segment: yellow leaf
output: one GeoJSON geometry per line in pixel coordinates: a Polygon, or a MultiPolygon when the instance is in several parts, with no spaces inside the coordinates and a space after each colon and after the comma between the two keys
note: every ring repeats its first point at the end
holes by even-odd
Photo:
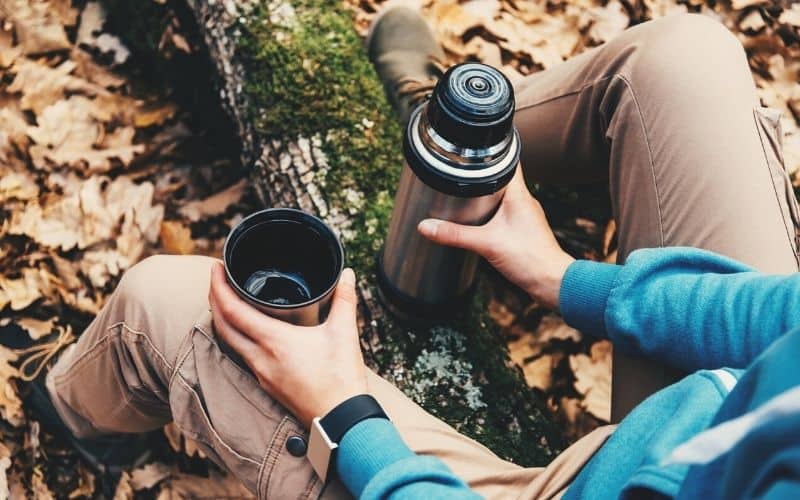
{"type": "Polygon", "coordinates": [[[172,103],[168,103],[154,107],[146,107],[136,111],[134,122],[135,127],[140,128],[163,124],[167,120],[171,119],[177,110],[177,106],[172,103]]]}
{"type": "Polygon", "coordinates": [[[191,237],[191,230],[178,221],[163,221],[161,225],[160,235],[163,246],[167,252],[177,254],[191,254],[194,250],[195,244],[191,237]]]}

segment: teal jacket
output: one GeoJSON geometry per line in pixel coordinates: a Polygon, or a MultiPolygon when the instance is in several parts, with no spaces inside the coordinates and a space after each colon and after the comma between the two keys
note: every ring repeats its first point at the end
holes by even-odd
{"type": "MultiPolygon", "coordinates": [[[[559,304],[566,322],[587,334],[610,339],[616,349],[655,359],[693,374],[655,394],[632,411],[578,475],[566,493],[566,498],[790,498],[800,497],[800,274],[777,276],[762,275],[737,262],[709,252],[685,248],[638,250],[622,266],[583,261],[573,262],[563,279],[559,304]]],[[[470,498],[478,497],[438,459],[414,455],[389,421],[374,419],[357,424],[343,438],[338,451],[337,467],[340,478],[355,497],[371,499],[470,498]]]]}

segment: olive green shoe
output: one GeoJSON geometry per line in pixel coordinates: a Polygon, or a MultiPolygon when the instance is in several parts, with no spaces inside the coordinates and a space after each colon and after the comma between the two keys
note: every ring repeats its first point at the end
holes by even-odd
{"type": "Polygon", "coordinates": [[[406,5],[410,2],[400,3],[393,1],[388,3],[374,20],[370,28],[366,41],[367,52],[383,85],[388,98],[404,125],[414,108],[430,95],[437,80],[444,73],[444,53],[426,22],[417,10],[406,5]]]}

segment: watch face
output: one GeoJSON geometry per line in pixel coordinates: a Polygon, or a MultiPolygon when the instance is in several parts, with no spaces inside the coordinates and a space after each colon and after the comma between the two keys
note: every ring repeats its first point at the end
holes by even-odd
{"type": "Polygon", "coordinates": [[[313,420],[310,433],[307,456],[314,470],[323,482],[327,481],[331,466],[331,459],[333,451],[339,446],[330,440],[320,423],[320,418],[318,417],[313,420]]]}

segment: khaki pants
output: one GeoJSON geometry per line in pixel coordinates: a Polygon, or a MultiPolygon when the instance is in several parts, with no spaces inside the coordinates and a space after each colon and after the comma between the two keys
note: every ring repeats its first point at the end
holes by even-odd
{"type": "MultiPolygon", "coordinates": [[[[678,16],[636,26],[602,47],[525,80],[517,89],[519,126],[524,143],[523,162],[528,180],[578,182],[608,179],[619,229],[620,259],[636,248],[681,245],[703,247],[734,257],[769,273],[797,271],[796,230],[799,214],[780,158],[780,135],[775,117],[759,107],[742,47],[720,24],[698,16],[678,16]]],[[[337,498],[347,496],[338,482],[323,489],[305,458],[293,456],[286,448],[287,439],[306,439],[306,430],[218,348],[214,338],[207,299],[211,258],[160,256],[147,259],[128,271],[98,317],[48,374],[48,386],[61,415],[78,436],[109,432],[137,432],[153,429],[173,420],[181,431],[196,441],[209,457],[232,470],[259,498],[337,498]]],[[[577,442],[546,468],[523,468],[498,458],[489,450],[423,411],[391,384],[374,375],[369,378],[370,390],[386,409],[410,447],[418,453],[437,456],[481,495],[493,498],[545,498],[559,495],[614,429],[605,426],[577,442]]],[[[617,416],[669,378],[664,369],[616,358],[614,393],[617,416]]]]}

